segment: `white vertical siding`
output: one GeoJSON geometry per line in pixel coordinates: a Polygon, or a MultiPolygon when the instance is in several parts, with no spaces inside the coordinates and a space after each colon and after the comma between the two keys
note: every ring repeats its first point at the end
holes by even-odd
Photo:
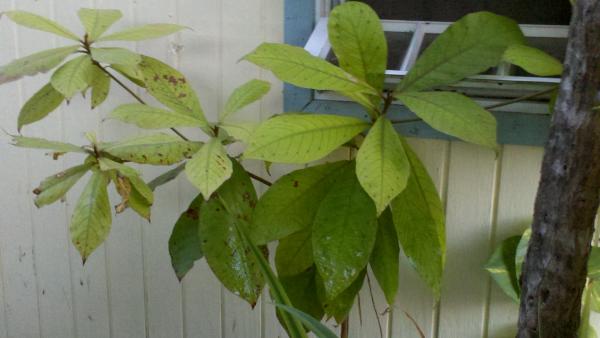
{"type": "MultiPolygon", "coordinates": [[[[64,203],[38,209],[33,205],[30,192],[42,178],[78,163],[78,156],[69,156],[53,161],[39,152],[17,149],[8,145],[9,138],[0,132],[0,192],[0,338],[98,338],[103,337],[202,338],[274,338],[286,336],[274,316],[274,310],[267,294],[254,310],[222,287],[204,261],[198,263],[180,284],[172,272],[168,251],[168,239],[174,222],[197,193],[183,178],[158,189],[152,223],[148,223],[130,212],[115,216],[109,240],[82,266],[79,255],[69,242],[68,224],[81,183],[64,203]]],[[[400,271],[400,290],[395,305],[389,309],[375,279],[371,276],[371,291],[366,283],[360,294],[360,306],[353,309],[350,318],[350,337],[380,337],[380,327],[386,337],[417,337],[417,330],[405,313],[413,318],[428,337],[504,337],[513,333],[518,308],[490,280],[482,268],[494,245],[523,229],[531,217],[542,152],[538,147],[503,146],[499,156],[488,150],[458,142],[412,139],[410,143],[421,157],[439,190],[447,210],[448,259],[441,301],[437,303],[430,292],[404,258],[400,271]]],[[[233,89],[251,78],[261,78],[273,82],[273,89],[260,103],[244,110],[238,118],[256,122],[282,110],[282,85],[270,73],[238,60],[262,41],[283,41],[283,0],[214,1],[208,0],[84,0],[14,0],[0,4],[0,11],[14,8],[32,11],[55,19],[80,33],[76,11],[81,5],[120,9],[125,15],[118,27],[155,22],[179,23],[193,29],[171,38],[124,45],[167,62],[181,69],[198,92],[207,117],[213,121],[233,89]]],[[[141,133],[138,129],[113,121],[101,121],[117,105],[133,100],[114,83],[109,101],[96,111],[90,111],[87,102],[77,98],[42,122],[25,128],[25,134],[78,143],[84,142],[83,131],[96,130],[100,139],[113,140],[141,133]]],[[[0,21],[0,64],[43,48],[49,48],[63,44],[63,39],[15,26],[6,19],[0,21]]],[[[14,133],[19,109],[27,98],[49,80],[47,75],[0,86],[0,126],[14,133]]],[[[293,166],[275,165],[271,181],[290,170],[293,166]]],[[[144,167],[144,176],[151,179],[165,169],[144,167]]],[[[248,163],[250,169],[265,176],[263,168],[255,163],[248,163]]],[[[192,138],[196,131],[184,130],[192,138]]],[[[115,192],[111,191],[112,200],[117,201],[115,192]]]]}

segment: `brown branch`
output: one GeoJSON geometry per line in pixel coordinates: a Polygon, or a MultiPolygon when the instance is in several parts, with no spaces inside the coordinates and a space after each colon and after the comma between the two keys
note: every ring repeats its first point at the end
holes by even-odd
{"type": "Polygon", "coordinates": [[[250,177],[255,180],[267,186],[272,186],[273,183],[257,175],[250,172],[247,172],[250,177]]]}
{"type": "Polygon", "coordinates": [[[348,338],[349,336],[349,319],[347,318],[341,323],[340,334],[340,338],[348,338]]]}

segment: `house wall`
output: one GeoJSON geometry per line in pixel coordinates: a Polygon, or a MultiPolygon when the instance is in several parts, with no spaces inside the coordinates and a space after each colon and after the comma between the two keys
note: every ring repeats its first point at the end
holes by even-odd
{"type": "MultiPolygon", "coordinates": [[[[68,197],[65,202],[39,209],[33,205],[31,192],[43,178],[77,163],[81,158],[69,155],[54,161],[42,152],[17,149],[9,145],[9,137],[0,132],[0,338],[192,337],[261,338],[286,337],[276,322],[270,299],[263,301],[252,311],[249,306],[221,287],[205,263],[200,261],[180,284],[171,269],[167,243],[174,222],[196,193],[184,178],[158,190],[151,224],[128,212],[115,216],[109,240],[83,266],[79,256],[70,243],[67,226],[81,184],[68,197]]],[[[404,258],[400,273],[400,291],[394,307],[388,310],[381,292],[372,277],[373,302],[368,287],[361,291],[359,303],[352,312],[350,325],[351,337],[380,337],[380,328],[388,337],[418,337],[417,332],[405,312],[417,322],[427,337],[501,337],[513,328],[518,309],[490,280],[482,267],[494,245],[510,235],[518,234],[530,220],[542,152],[539,147],[503,146],[498,156],[488,150],[458,142],[412,139],[411,143],[425,162],[440,191],[447,208],[448,257],[441,300],[438,304],[404,258]]],[[[174,0],[170,1],[154,0],[5,0],[0,5],[0,10],[21,9],[52,17],[80,33],[76,12],[80,6],[121,9],[125,17],[118,27],[157,22],[174,22],[192,28],[172,38],[124,45],[170,63],[183,71],[197,90],[207,117],[214,120],[225,99],[235,87],[254,77],[273,81],[275,87],[266,98],[242,113],[246,119],[256,121],[282,110],[282,86],[266,72],[238,59],[263,41],[283,41],[283,0],[174,0]]],[[[133,101],[119,87],[113,87],[110,100],[97,111],[90,111],[87,101],[77,97],[42,122],[25,128],[23,134],[84,144],[83,131],[95,130],[101,140],[113,140],[139,133],[138,129],[103,118],[117,105],[133,101]]],[[[18,27],[4,18],[0,22],[0,65],[41,49],[61,45],[64,41],[43,33],[18,27]]],[[[0,127],[15,134],[18,111],[25,100],[47,81],[47,75],[0,86],[0,127]]],[[[162,168],[144,168],[145,177],[151,178],[162,172],[162,168]]],[[[291,167],[274,166],[273,176],[280,175],[291,167]]],[[[263,171],[259,164],[248,163],[257,172],[263,171]]],[[[188,129],[187,136],[199,137],[188,129]]]]}

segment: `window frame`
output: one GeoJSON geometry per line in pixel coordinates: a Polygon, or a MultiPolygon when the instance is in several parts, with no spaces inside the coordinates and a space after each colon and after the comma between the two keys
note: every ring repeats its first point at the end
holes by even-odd
{"type": "MultiPolygon", "coordinates": [[[[327,15],[332,5],[344,1],[334,0],[319,0],[309,1],[285,0],[284,43],[303,47],[314,55],[324,58],[329,52],[330,47],[327,41],[327,15]]],[[[545,103],[535,102],[521,102],[492,111],[498,122],[498,144],[543,146],[547,138],[550,124],[549,106],[545,103]]],[[[349,101],[345,98],[334,93],[316,91],[284,84],[284,112],[306,112],[345,115],[368,118],[365,111],[357,104],[349,101]]],[[[425,33],[441,33],[450,23],[422,23],[414,26],[417,22],[382,20],[385,31],[406,31],[412,24],[415,33],[412,38],[407,55],[401,62],[401,70],[386,70],[386,80],[389,84],[399,81],[416,58],[416,50],[420,49],[420,43],[425,33]]],[[[532,83],[534,88],[539,85],[560,83],[560,79],[552,78],[497,75],[477,75],[459,83],[463,85],[473,81],[479,85],[486,82],[493,86],[498,79],[513,83],[519,82],[532,83]]],[[[420,120],[396,125],[397,130],[405,136],[438,139],[454,140],[454,138],[433,129],[420,120]]],[[[527,35],[542,37],[567,37],[568,26],[520,25],[527,35]]],[[[392,104],[389,111],[391,119],[411,119],[417,117],[402,104],[392,104]]],[[[477,100],[483,107],[502,101],[491,97],[477,100]]]]}

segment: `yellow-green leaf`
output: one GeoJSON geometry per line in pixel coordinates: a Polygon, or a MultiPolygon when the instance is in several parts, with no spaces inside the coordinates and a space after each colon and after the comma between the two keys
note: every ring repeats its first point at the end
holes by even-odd
{"type": "Polygon", "coordinates": [[[18,24],[29,28],[47,32],[55,34],[66,38],[75,41],[79,41],[79,38],[74,34],[64,27],[57,23],[44,17],[29,12],[16,10],[14,11],[9,11],[1,13],[5,15],[13,21],[18,24]]]}
{"type": "Polygon", "coordinates": [[[250,122],[244,121],[240,122],[236,121],[229,121],[218,124],[219,128],[223,129],[227,134],[235,139],[243,142],[247,142],[250,138],[256,128],[258,127],[259,123],[257,122],[250,122]]]}
{"type": "Polygon", "coordinates": [[[57,201],[63,197],[91,167],[90,163],[76,166],[46,178],[40,184],[34,191],[37,196],[35,200],[35,205],[39,208],[43,206],[51,204],[57,201]]]}
{"type": "Polygon", "coordinates": [[[391,209],[394,223],[403,252],[409,258],[419,274],[433,290],[435,296],[439,298],[442,277],[445,263],[446,248],[444,210],[435,186],[424,166],[406,142],[402,142],[411,166],[411,172],[406,189],[391,202],[391,209]]]}
{"type": "Polygon", "coordinates": [[[360,79],[365,81],[378,90],[382,90],[387,61],[387,44],[381,23],[378,16],[369,5],[355,1],[351,1],[335,7],[329,16],[328,25],[329,40],[339,62],[341,68],[360,79]]]}
{"type": "Polygon", "coordinates": [[[46,50],[18,59],[4,66],[0,67],[0,84],[16,80],[24,76],[32,76],[40,73],[44,73],[56,67],[71,54],[78,50],[79,46],[68,46],[59,48],[46,50]]]}
{"type": "Polygon", "coordinates": [[[302,48],[285,44],[269,43],[263,43],[259,47],[249,54],[244,57],[244,59],[270,71],[281,80],[297,86],[307,88],[319,90],[332,90],[344,93],[346,92],[353,93],[360,92],[369,93],[375,96],[379,94],[367,84],[338,67],[324,60],[310,54],[302,48]]]}
{"type": "Polygon", "coordinates": [[[120,10],[106,9],[95,9],[81,8],[78,13],[80,20],[85,28],[88,35],[88,41],[93,41],[98,38],[116,22],[122,18],[122,14],[120,10]]]}
{"type": "Polygon", "coordinates": [[[116,33],[101,37],[96,41],[138,41],[158,38],[176,33],[186,28],[183,26],[175,24],[148,24],[142,26],[130,28],[116,33]]]}
{"type": "Polygon", "coordinates": [[[64,100],[64,96],[53,88],[52,84],[47,84],[32,96],[25,104],[20,111],[18,119],[18,130],[20,131],[23,126],[29,124],[36,122],[46,117],[50,113],[60,106],[64,100]]]}
{"type": "Polygon", "coordinates": [[[109,76],[98,67],[94,67],[93,76],[91,81],[90,86],[92,90],[91,104],[91,108],[94,109],[100,105],[105,101],[108,96],[110,89],[111,80],[109,76]]]}
{"type": "Polygon", "coordinates": [[[117,64],[129,66],[134,66],[140,63],[142,59],[140,55],[127,49],[123,48],[113,48],[91,48],[91,53],[92,59],[101,63],[110,64],[117,64]]]}
{"type": "Polygon", "coordinates": [[[510,45],[524,43],[524,38],[517,23],[509,18],[493,14],[489,12],[476,12],[465,16],[451,25],[447,30],[438,37],[434,41],[423,53],[397,88],[395,92],[418,91],[438,86],[452,84],[466,77],[481,73],[499,63],[506,48],[510,45]]]}
{"type": "Polygon", "coordinates": [[[81,255],[84,263],[92,252],[102,244],[109,234],[112,220],[111,211],[107,190],[108,180],[104,173],[95,170],[83,191],[75,207],[70,226],[71,240],[81,255]]]}
{"type": "Polygon", "coordinates": [[[361,185],[373,200],[376,206],[378,215],[382,213],[388,205],[390,201],[403,191],[406,186],[408,178],[410,174],[410,166],[401,141],[390,121],[384,117],[380,117],[372,127],[359,150],[356,157],[356,174],[361,185]]]}
{"type": "Polygon", "coordinates": [[[127,65],[113,64],[109,66],[120,74],[124,76],[132,82],[141,87],[145,89],[146,85],[144,82],[144,77],[141,71],[137,65],[133,66],[131,65],[127,65]]]}
{"type": "Polygon", "coordinates": [[[163,104],[168,107],[180,113],[195,117],[201,124],[204,131],[212,135],[211,130],[202,110],[199,100],[195,92],[181,73],[168,65],[156,59],[142,55],[142,61],[138,67],[143,76],[146,87],[150,94],[163,104]]]}
{"type": "Polygon", "coordinates": [[[231,96],[229,98],[223,110],[219,116],[219,120],[223,121],[228,117],[246,106],[260,99],[269,91],[271,86],[269,82],[254,79],[235,89],[231,96]]]}
{"type": "Polygon", "coordinates": [[[133,103],[135,104],[127,104],[117,107],[110,115],[110,117],[124,122],[134,124],[141,128],[150,129],[159,129],[177,127],[198,127],[202,125],[201,121],[193,117],[173,111],[153,107],[143,104],[133,103]]]}
{"type": "Polygon", "coordinates": [[[54,88],[65,96],[65,98],[70,99],[73,95],[86,89],[92,81],[94,73],[94,66],[91,59],[88,55],[82,55],[66,63],[57,70],[51,77],[51,83],[54,88]]]}
{"type": "Polygon", "coordinates": [[[291,113],[274,117],[264,122],[256,129],[251,138],[247,149],[244,154],[246,158],[259,159],[272,162],[293,163],[305,163],[322,158],[355,136],[366,128],[368,124],[361,120],[351,117],[331,115],[296,114],[291,113]]]}
{"type": "Polygon", "coordinates": [[[188,178],[192,184],[198,188],[207,201],[215,190],[216,191],[225,181],[231,177],[233,170],[231,161],[228,157],[226,151],[218,138],[212,138],[209,142],[205,143],[199,151],[187,162],[185,170],[188,178]]]}
{"type": "Polygon", "coordinates": [[[186,158],[190,158],[200,149],[201,145],[199,142],[193,142],[185,141],[177,136],[160,133],[148,135],[140,136],[117,142],[100,145],[100,150],[112,155],[123,160],[144,164],[165,165],[173,164],[181,161],[186,158]]]}
{"type": "Polygon", "coordinates": [[[99,165],[101,170],[105,171],[112,170],[116,170],[121,175],[127,178],[130,184],[149,205],[152,205],[154,201],[153,192],[151,188],[145,183],[141,177],[140,173],[135,169],[128,166],[124,164],[116,162],[110,159],[105,157],[98,158],[99,165]]]}
{"type": "Polygon", "coordinates": [[[552,56],[539,49],[521,44],[516,44],[508,47],[504,53],[503,60],[512,64],[519,66],[529,73],[540,76],[553,76],[562,74],[563,68],[562,63],[552,56]]]}
{"type": "Polygon", "coordinates": [[[56,152],[64,153],[69,152],[82,153],[86,153],[85,149],[81,147],[68,143],[53,141],[48,140],[40,138],[34,138],[21,136],[11,135],[14,146],[27,148],[42,149],[50,150],[56,152]]]}
{"type": "Polygon", "coordinates": [[[494,149],[496,148],[496,120],[494,116],[471,99],[461,94],[450,92],[406,92],[397,96],[407,107],[426,122],[432,127],[449,135],[454,136],[468,142],[473,143],[494,149]]]}

